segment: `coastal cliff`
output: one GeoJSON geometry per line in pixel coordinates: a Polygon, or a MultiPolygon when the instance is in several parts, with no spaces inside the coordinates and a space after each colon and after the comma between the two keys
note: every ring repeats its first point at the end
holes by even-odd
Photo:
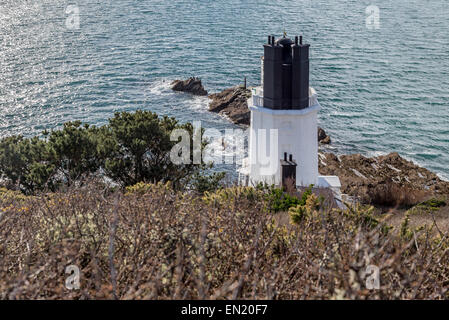
{"type": "Polygon", "coordinates": [[[362,203],[373,203],[380,202],[394,205],[394,203],[389,203],[388,197],[392,194],[391,201],[398,198],[392,193],[403,193],[404,201],[407,202],[406,198],[410,198],[410,202],[414,202],[415,198],[424,198],[440,194],[449,195],[449,183],[440,179],[436,174],[405,159],[395,152],[389,154],[375,157],[366,157],[360,154],[342,155],[336,155],[332,153],[319,153],[319,172],[323,175],[338,175],[342,184],[341,192],[345,194],[357,197],[362,203]],[[384,199],[376,199],[381,196],[384,199]]]}

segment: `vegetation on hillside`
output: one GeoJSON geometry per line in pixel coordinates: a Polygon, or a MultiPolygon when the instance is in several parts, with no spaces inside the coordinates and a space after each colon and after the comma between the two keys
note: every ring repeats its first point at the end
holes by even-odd
{"type": "Polygon", "coordinates": [[[223,187],[223,173],[209,172],[206,164],[173,164],[169,154],[177,141],[171,141],[170,136],[177,128],[193,133],[193,126],[146,111],[132,113],[117,113],[105,126],[97,127],[75,122],[66,123],[61,129],[45,132],[42,137],[29,138],[14,136],[0,140],[0,222],[0,299],[322,299],[449,299],[449,240],[445,229],[440,228],[435,217],[437,213],[446,210],[448,199],[442,195],[426,199],[405,189],[379,188],[371,197],[377,204],[404,205],[408,210],[396,226],[388,224],[390,215],[378,215],[372,206],[357,205],[346,209],[336,209],[332,193],[310,187],[301,191],[289,185],[283,190],[271,186],[243,187],[223,187]],[[68,267],[80,270],[80,289],[67,287],[68,267]],[[373,289],[367,283],[374,268],[379,270],[380,287],[373,289]],[[415,225],[415,216],[424,216],[428,224],[415,225]]]}
{"type": "MultiPolygon", "coordinates": [[[[190,163],[184,164],[174,164],[170,158],[170,153],[177,141],[171,141],[170,136],[174,130],[183,129],[190,133],[194,132],[191,123],[182,124],[170,117],[160,117],[156,114],[148,111],[137,111],[133,113],[124,112],[115,114],[108,124],[100,127],[92,126],[77,121],[66,123],[59,129],[43,133],[43,137],[26,138],[21,136],[13,136],[0,139],[0,180],[5,187],[31,194],[44,190],[54,191],[75,184],[79,185],[93,176],[107,177],[120,186],[125,187],[141,182],[171,182],[176,189],[195,187],[202,192],[216,189],[224,175],[218,174],[207,175],[204,171],[211,167],[205,163],[197,164],[190,163]]],[[[191,151],[189,157],[193,161],[193,143],[191,143],[191,151]]],[[[203,142],[202,149],[207,145],[203,142]]]]}
{"type": "Polygon", "coordinates": [[[273,190],[238,187],[222,189],[202,195],[175,191],[170,184],[140,184],[128,187],[126,191],[103,191],[103,185],[89,183],[77,188],[73,186],[62,192],[24,196],[20,193],[3,189],[0,194],[0,299],[7,299],[215,299],[408,299],[412,298],[435,299],[447,299],[449,283],[449,241],[446,235],[432,233],[432,227],[419,230],[405,224],[399,233],[387,227],[382,220],[374,217],[372,207],[362,207],[340,210],[327,208],[319,198],[311,192],[304,196],[305,202],[291,207],[288,213],[271,211],[273,190]],[[66,268],[71,265],[77,266],[81,270],[80,289],[68,290],[65,285],[67,277],[66,268]],[[369,290],[366,283],[370,265],[380,269],[380,288],[369,290]],[[282,221],[282,215],[288,215],[289,221],[282,221]]]}

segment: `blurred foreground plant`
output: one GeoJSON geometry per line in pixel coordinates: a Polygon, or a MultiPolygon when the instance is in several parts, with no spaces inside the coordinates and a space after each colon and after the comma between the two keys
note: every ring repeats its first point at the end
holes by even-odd
{"type": "MultiPolygon", "coordinates": [[[[129,188],[125,194],[119,191],[103,193],[94,183],[62,192],[15,199],[0,197],[0,269],[0,298],[7,299],[231,299],[447,299],[449,279],[449,242],[446,236],[434,238],[426,230],[411,239],[383,230],[382,222],[372,223],[369,208],[353,208],[349,210],[331,210],[325,207],[318,197],[310,194],[303,206],[308,218],[297,219],[294,224],[284,223],[279,219],[284,213],[273,213],[270,209],[263,191],[251,188],[225,188],[202,196],[174,191],[170,184],[142,184],[129,188]],[[78,266],[81,272],[81,289],[67,290],[65,268],[70,265],[78,266]],[[366,288],[366,270],[372,264],[380,269],[380,289],[371,291],[366,288]]],[[[299,206],[290,211],[296,214],[299,206]]]]}

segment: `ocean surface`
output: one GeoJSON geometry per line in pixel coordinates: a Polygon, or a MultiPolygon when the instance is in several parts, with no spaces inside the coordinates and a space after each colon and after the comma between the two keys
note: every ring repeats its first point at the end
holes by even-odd
{"type": "Polygon", "coordinates": [[[333,143],[327,150],[338,153],[361,153],[371,156],[395,151],[447,179],[449,174],[449,2],[445,0],[308,0],[304,1],[230,0],[211,1],[189,0],[129,0],[111,1],[89,0],[0,0],[0,137],[16,134],[35,135],[46,129],[56,128],[66,121],[77,120],[99,125],[104,124],[116,111],[149,110],[185,121],[201,120],[204,127],[223,128],[237,128],[224,119],[207,111],[208,98],[170,92],[169,83],[175,79],[196,76],[201,78],[207,90],[212,93],[243,82],[244,77],[248,77],[248,85],[258,85],[260,81],[260,59],[268,34],[282,35],[284,29],[290,37],[300,33],[311,46],[311,85],[316,89],[322,109],[319,115],[320,125],[331,135],[333,143]],[[367,24],[366,7],[376,5],[379,9],[379,25],[367,24]],[[79,10],[79,30],[73,17],[79,10]]]}

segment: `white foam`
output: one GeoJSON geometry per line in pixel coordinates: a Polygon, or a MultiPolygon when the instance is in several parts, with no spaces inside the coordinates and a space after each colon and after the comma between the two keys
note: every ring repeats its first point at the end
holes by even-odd
{"type": "Polygon", "coordinates": [[[176,97],[180,106],[193,110],[207,111],[210,100],[207,96],[195,96],[191,94],[182,92],[176,92],[171,89],[172,80],[164,78],[155,81],[148,86],[146,93],[147,95],[160,96],[169,96],[176,97]]]}
{"type": "Polygon", "coordinates": [[[388,154],[387,152],[379,151],[369,151],[367,154],[368,157],[375,157],[384,156],[388,154]]]}
{"type": "Polygon", "coordinates": [[[153,95],[164,95],[173,93],[171,89],[171,82],[167,79],[159,79],[152,83],[148,88],[148,92],[153,95]]]}
{"type": "Polygon", "coordinates": [[[208,111],[208,107],[210,100],[207,96],[192,96],[186,101],[185,102],[187,106],[188,107],[193,110],[208,111]]]}
{"type": "Polygon", "coordinates": [[[224,131],[219,131],[219,136],[209,136],[209,142],[204,153],[209,155],[206,157],[209,161],[213,161],[217,163],[221,163],[223,161],[227,162],[230,160],[231,162],[235,161],[231,159],[235,159],[237,161],[241,161],[240,157],[242,156],[242,151],[244,154],[244,150],[238,149],[242,147],[239,143],[239,139],[233,135],[226,135],[224,131]]]}
{"type": "Polygon", "coordinates": [[[446,175],[441,173],[436,173],[436,174],[440,179],[444,181],[449,182],[449,176],[446,175]]]}

